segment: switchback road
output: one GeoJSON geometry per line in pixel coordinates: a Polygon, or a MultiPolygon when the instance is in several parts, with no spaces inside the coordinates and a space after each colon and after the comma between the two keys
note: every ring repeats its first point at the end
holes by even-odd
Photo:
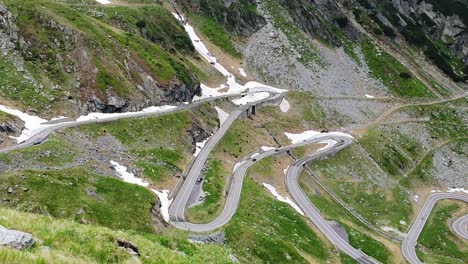
{"type": "Polygon", "coordinates": [[[430,195],[428,199],[421,210],[414,223],[411,227],[402,245],[402,251],[404,256],[410,264],[416,264],[423,264],[422,263],[417,256],[415,247],[417,243],[418,238],[434,206],[439,200],[446,199],[454,199],[463,201],[468,203],[468,195],[459,193],[436,193],[431,195],[430,195]]]}
{"type": "Polygon", "coordinates": [[[468,214],[467,214],[453,221],[452,226],[452,230],[458,235],[468,240],[468,214]]]}

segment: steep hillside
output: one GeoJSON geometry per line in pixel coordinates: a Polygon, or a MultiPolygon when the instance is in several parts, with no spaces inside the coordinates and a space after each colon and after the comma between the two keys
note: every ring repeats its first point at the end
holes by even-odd
{"type": "MultiPolygon", "coordinates": [[[[331,139],[281,152],[297,138],[334,131],[353,139],[352,144],[332,156],[324,155],[305,166],[298,181],[300,188],[332,229],[350,245],[382,263],[404,263],[401,242],[430,193],[465,187],[468,155],[468,83],[467,2],[460,0],[437,1],[433,0],[238,0],[0,0],[0,201],[0,225],[31,233],[39,242],[29,250],[20,251],[0,246],[0,262],[79,263],[356,263],[331,242],[314,219],[296,207],[284,178],[292,163],[303,157],[343,143],[331,139]],[[208,232],[180,231],[191,224],[208,224],[226,210],[234,209],[234,215],[226,224],[208,232]],[[117,238],[127,239],[139,247],[141,256],[132,256],[116,242],[117,238]],[[186,203],[174,203],[190,176],[194,183],[186,203]],[[240,185],[235,185],[236,171],[244,161],[252,162],[240,185]],[[275,102],[266,102],[237,111],[250,100],[257,101],[280,93],[275,102]],[[37,137],[19,144],[19,149],[9,149],[25,131],[37,137]],[[234,185],[239,187],[241,200],[235,205],[228,203],[234,185]],[[183,208],[182,218],[169,213],[168,206],[183,208]],[[256,157],[269,151],[274,155],[261,159],[256,157]]],[[[436,207],[418,243],[418,255],[428,263],[448,260],[463,264],[466,245],[449,230],[446,222],[466,212],[466,205],[447,202],[436,207]],[[440,243],[451,238],[453,243],[440,243]]]]}
{"type": "Polygon", "coordinates": [[[195,95],[200,93],[200,84],[194,72],[196,67],[185,59],[186,56],[194,56],[194,49],[186,33],[170,12],[158,5],[143,7],[116,7],[104,8],[94,1],[52,1],[39,1],[4,1],[0,7],[1,65],[0,92],[3,97],[20,108],[38,111],[41,115],[50,117],[60,115],[74,116],[91,111],[106,112],[118,112],[142,109],[148,106],[189,101],[195,95]]]}

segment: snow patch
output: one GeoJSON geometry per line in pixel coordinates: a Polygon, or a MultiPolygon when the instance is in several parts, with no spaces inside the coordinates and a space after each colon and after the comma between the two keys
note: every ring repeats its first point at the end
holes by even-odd
{"type": "Polygon", "coordinates": [[[399,223],[403,225],[407,225],[406,221],[402,220],[400,220],[399,223]]]}
{"type": "MultiPolygon", "coordinates": [[[[222,89],[221,87],[217,88],[210,88],[205,85],[201,84],[203,96],[213,96],[223,94],[232,94],[244,92],[249,91],[254,91],[260,89],[264,91],[270,91],[274,92],[279,93],[285,92],[286,90],[273,87],[256,82],[248,82],[244,85],[237,83],[234,75],[221,65],[216,58],[212,55],[204,44],[200,39],[195,32],[194,28],[187,23],[183,17],[176,13],[172,13],[183,25],[185,30],[189,36],[197,52],[204,58],[217,70],[224,76],[227,78],[225,89],[227,91],[219,92],[218,90],[222,89]]],[[[240,67],[238,70],[242,73],[240,67]]],[[[198,96],[195,100],[200,99],[198,96]]]]}
{"type": "Polygon", "coordinates": [[[15,139],[16,139],[18,143],[20,143],[28,139],[34,135],[39,132],[45,127],[48,125],[45,125],[41,124],[49,121],[36,116],[30,115],[19,110],[15,109],[2,105],[0,105],[0,111],[2,111],[15,116],[22,120],[24,123],[25,129],[24,129],[19,137],[11,137],[15,139]]]}
{"type": "Polygon", "coordinates": [[[303,211],[299,208],[299,206],[295,203],[288,197],[284,197],[282,196],[277,192],[275,187],[269,184],[265,183],[263,183],[263,186],[269,190],[277,200],[287,203],[296,210],[299,214],[304,215],[303,211]]]}
{"type": "Polygon", "coordinates": [[[250,158],[252,158],[252,159],[260,155],[259,153],[255,153],[253,154],[252,154],[250,158]]]}
{"type": "Polygon", "coordinates": [[[221,125],[228,119],[229,115],[229,114],[220,108],[216,106],[215,108],[218,114],[218,117],[221,125]]]}
{"type": "Polygon", "coordinates": [[[119,177],[124,181],[129,183],[138,185],[146,187],[150,184],[142,179],[138,178],[132,173],[128,171],[126,167],[112,160],[110,162],[116,171],[119,177]]]}
{"type": "Polygon", "coordinates": [[[192,155],[195,157],[197,157],[201,150],[202,150],[206,143],[210,138],[211,137],[209,137],[204,140],[205,141],[200,142],[196,142],[196,146],[195,153],[192,155]]]}
{"type": "Polygon", "coordinates": [[[297,134],[285,132],[284,133],[291,141],[292,145],[298,143],[302,141],[309,140],[315,138],[319,136],[323,136],[327,135],[332,136],[344,136],[352,139],[354,138],[350,135],[342,132],[331,132],[323,133],[316,131],[312,130],[308,130],[301,133],[297,134]]]}
{"type": "Polygon", "coordinates": [[[454,192],[462,192],[466,194],[468,194],[468,190],[466,190],[463,188],[450,188],[446,191],[451,193],[454,192]]]}
{"type": "Polygon", "coordinates": [[[241,98],[232,100],[233,103],[237,105],[246,105],[246,104],[262,100],[267,98],[271,95],[267,92],[258,92],[260,93],[248,94],[241,98]]]}
{"type": "Polygon", "coordinates": [[[275,150],[275,147],[262,146],[261,149],[263,151],[268,151],[275,150]]]}
{"type": "Polygon", "coordinates": [[[282,113],[288,112],[291,106],[289,102],[284,98],[283,99],[280,104],[279,106],[281,111],[282,112],[284,112],[282,113]]]}
{"type": "Polygon", "coordinates": [[[367,94],[365,94],[366,99],[367,98],[372,98],[370,99],[375,98],[374,96],[367,94]]]}
{"type": "Polygon", "coordinates": [[[162,106],[153,106],[145,108],[140,111],[133,112],[115,113],[90,113],[86,115],[81,116],[75,120],[78,121],[83,121],[100,119],[104,119],[120,117],[122,118],[125,117],[131,117],[144,113],[160,113],[167,112],[176,108],[178,107],[170,105],[169,105],[166,105],[162,106]]]}
{"type": "Polygon", "coordinates": [[[96,0],[97,2],[104,5],[109,4],[110,4],[112,3],[108,0],[96,0]]]}
{"type": "Polygon", "coordinates": [[[240,73],[243,77],[247,77],[247,75],[243,68],[238,68],[238,69],[240,73]]]}
{"type": "Polygon", "coordinates": [[[170,191],[166,190],[159,191],[155,189],[151,189],[158,197],[161,203],[160,210],[161,215],[162,215],[165,222],[169,223],[170,220],[169,215],[169,207],[173,200],[174,199],[169,200],[168,198],[169,192],[170,191]]]}
{"type": "Polygon", "coordinates": [[[289,165],[287,168],[283,170],[283,173],[286,175],[289,168],[289,165]]]}

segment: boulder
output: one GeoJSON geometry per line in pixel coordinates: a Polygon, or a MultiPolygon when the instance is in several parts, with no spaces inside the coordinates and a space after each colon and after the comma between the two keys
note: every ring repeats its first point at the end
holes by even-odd
{"type": "Polygon", "coordinates": [[[0,246],[7,246],[12,248],[21,250],[30,248],[34,245],[35,241],[32,235],[27,233],[15,230],[8,229],[2,226],[0,226],[0,246]]]}
{"type": "Polygon", "coordinates": [[[133,243],[129,241],[122,238],[117,238],[117,242],[118,246],[123,248],[130,254],[136,256],[140,256],[140,254],[137,246],[133,243]]]}

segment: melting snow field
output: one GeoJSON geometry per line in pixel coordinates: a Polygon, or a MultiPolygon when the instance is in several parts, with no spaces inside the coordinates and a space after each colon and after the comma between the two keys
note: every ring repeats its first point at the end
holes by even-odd
{"type": "MultiPolygon", "coordinates": [[[[208,61],[216,69],[223,75],[227,78],[226,84],[218,88],[211,88],[205,85],[201,85],[203,94],[201,98],[205,98],[205,96],[216,96],[230,94],[240,93],[248,91],[253,91],[259,89],[264,91],[285,92],[286,90],[276,88],[256,82],[248,82],[244,85],[237,83],[235,77],[228,70],[218,63],[217,59],[212,55],[204,44],[200,39],[195,32],[194,28],[185,22],[184,18],[180,16],[176,13],[172,14],[180,21],[181,21],[194,46],[198,53],[208,61]],[[222,93],[217,90],[224,89],[225,87],[228,90],[222,93]]],[[[240,73],[244,76],[245,73],[243,69],[239,68],[240,73]]],[[[195,99],[201,99],[199,97],[195,99]]]]}
{"type": "Polygon", "coordinates": [[[265,183],[263,183],[263,186],[269,190],[277,200],[287,203],[292,207],[299,213],[302,215],[304,215],[303,211],[299,208],[297,204],[296,204],[288,197],[286,197],[286,198],[282,196],[277,192],[275,187],[269,184],[265,183]]]}
{"type": "Polygon", "coordinates": [[[160,210],[161,215],[162,215],[165,222],[169,223],[170,218],[169,217],[169,207],[172,202],[172,198],[170,201],[168,198],[169,192],[170,191],[166,190],[159,191],[155,189],[151,189],[158,197],[161,203],[160,210]]]}
{"type": "Polygon", "coordinates": [[[116,171],[118,175],[123,181],[134,184],[146,187],[150,184],[142,179],[136,177],[133,173],[129,172],[127,168],[119,163],[112,160],[110,162],[116,171]]]}
{"type": "Polygon", "coordinates": [[[263,151],[268,151],[273,150],[276,148],[274,147],[262,146],[261,149],[263,151]]]}
{"type": "Polygon", "coordinates": [[[258,92],[260,93],[249,94],[242,97],[241,98],[232,100],[233,103],[237,105],[243,105],[254,102],[262,100],[267,98],[271,95],[267,92],[258,92]]]}
{"type": "Polygon", "coordinates": [[[205,141],[200,142],[196,142],[196,146],[195,153],[192,155],[195,157],[197,157],[200,152],[205,145],[206,143],[210,138],[211,137],[209,137],[204,140],[205,141]]]}
{"type": "Polygon", "coordinates": [[[466,194],[468,194],[468,190],[466,190],[463,188],[450,188],[446,191],[449,192],[462,192],[466,194]]]}
{"type": "Polygon", "coordinates": [[[22,142],[28,139],[36,133],[40,131],[45,127],[48,126],[41,123],[47,122],[49,121],[39,117],[30,115],[26,113],[24,113],[19,110],[13,109],[9,107],[1,105],[0,106],[0,111],[2,111],[15,116],[22,120],[25,124],[25,129],[24,129],[19,137],[12,137],[16,139],[18,143],[22,142]]]}
{"type": "Polygon", "coordinates": [[[292,144],[295,144],[305,140],[309,140],[319,136],[329,135],[330,136],[334,136],[332,135],[339,136],[344,136],[348,137],[352,139],[353,138],[351,135],[341,132],[331,132],[323,133],[316,131],[312,130],[308,130],[301,133],[297,134],[285,132],[284,133],[291,141],[292,144]]]}
{"type": "Polygon", "coordinates": [[[216,112],[217,110],[219,120],[221,125],[228,119],[229,115],[229,114],[220,108],[216,106],[215,105],[216,112]]]}
{"type": "Polygon", "coordinates": [[[240,73],[243,77],[247,77],[247,75],[243,68],[238,68],[238,69],[240,73]]]}
{"type": "Polygon", "coordinates": [[[281,111],[282,112],[284,112],[282,113],[288,112],[291,106],[289,102],[284,98],[283,99],[280,104],[279,106],[281,111]]]}
{"type": "Polygon", "coordinates": [[[86,115],[80,117],[75,120],[77,121],[84,121],[88,120],[101,119],[117,117],[130,117],[143,113],[161,113],[169,111],[178,108],[175,106],[169,105],[166,105],[162,106],[153,106],[143,109],[140,111],[133,112],[117,113],[90,113],[86,115]]]}
{"type": "Polygon", "coordinates": [[[106,4],[110,4],[112,3],[108,0],[95,0],[101,4],[106,5],[106,4]]]}
{"type": "MultiPolygon", "coordinates": [[[[464,192],[462,193],[468,194],[468,190],[466,190],[463,188],[448,188],[447,192],[451,193],[454,192],[464,192]]],[[[438,190],[431,190],[431,193],[440,193],[444,191],[438,190]]]]}

